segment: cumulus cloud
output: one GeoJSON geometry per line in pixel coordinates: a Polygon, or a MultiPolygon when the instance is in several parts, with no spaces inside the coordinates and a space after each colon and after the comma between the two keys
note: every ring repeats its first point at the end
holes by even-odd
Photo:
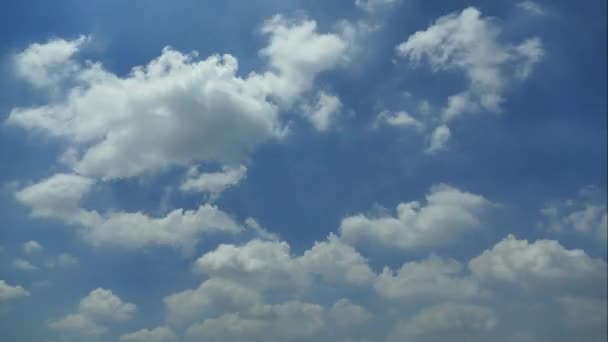
{"type": "Polygon", "coordinates": [[[470,277],[463,274],[464,269],[462,264],[452,259],[445,259],[434,256],[421,261],[404,263],[396,273],[386,266],[375,282],[375,288],[379,295],[389,299],[412,300],[423,298],[448,299],[469,299],[482,296],[484,291],[478,283],[470,277]]]}
{"type": "Polygon", "coordinates": [[[52,269],[65,269],[77,267],[79,264],[79,259],[72,255],[66,253],[62,253],[56,256],[53,256],[47,259],[46,264],[47,268],[52,269]]]}
{"type": "Polygon", "coordinates": [[[423,124],[406,111],[400,111],[396,112],[382,111],[378,115],[374,124],[374,127],[377,127],[381,122],[390,126],[411,127],[420,130],[424,128],[423,124]]]}
{"type": "Polygon", "coordinates": [[[31,240],[26,242],[23,245],[23,250],[26,255],[30,255],[40,251],[42,250],[42,247],[37,241],[31,240]]]}
{"type": "Polygon", "coordinates": [[[365,11],[373,13],[383,9],[392,7],[398,4],[402,0],[355,0],[355,6],[365,11]]]}
{"type": "Polygon", "coordinates": [[[165,297],[169,321],[176,325],[186,327],[186,337],[192,340],[228,341],[251,340],[255,341],[316,339],[328,332],[324,330],[325,322],[331,321],[331,326],[340,327],[342,332],[331,335],[347,333],[347,328],[363,324],[374,316],[364,307],[353,303],[347,298],[340,298],[329,308],[312,303],[306,299],[317,299],[324,288],[330,293],[347,289],[368,289],[375,277],[366,260],[351,247],[341,242],[337,236],[331,234],[327,240],[319,242],[299,256],[293,256],[287,242],[254,240],[240,246],[224,244],[200,257],[194,264],[195,272],[202,273],[208,277],[198,288],[185,290],[165,297]]]}
{"type": "Polygon", "coordinates": [[[106,289],[99,288],[92,291],[80,301],[77,313],[69,314],[60,320],[52,321],[48,324],[51,329],[65,333],[81,336],[98,336],[107,332],[108,328],[105,324],[115,321],[123,321],[130,320],[134,315],[136,311],[136,305],[123,301],[111,291],[106,289]]]}
{"type": "Polygon", "coordinates": [[[85,315],[76,313],[77,314],[70,314],[59,320],[50,322],[48,325],[50,329],[67,334],[72,334],[80,336],[97,337],[107,332],[108,328],[95,322],[95,321],[85,315]]]}
{"type": "Polygon", "coordinates": [[[390,247],[405,249],[438,246],[452,242],[465,233],[479,229],[481,215],[491,207],[492,203],[482,196],[460,190],[451,186],[440,184],[432,187],[426,197],[426,205],[416,201],[402,203],[397,206],[397,216],[370,217],[360,214],[347,217],[342,220],[340,227],[340,233],[342,238],[351,243],[369,241],[390,247]]]}
{"type": "Polygon", "coordinates": [[[331,308],[329,314],[330,316],[339,327],[354,327],[363,325],[372,318],[372,314],[368,310],[361,306],[354,304],[347,298],[342,298],[335,303],[331,308]]]}
{"type": "Polygon", "coordinates": [[[520,2],[517,4],[517,7],[522,9],[526,11],[531,14],[541,16],[545,14],[545,10],[537,3],[533,1],[529,0],[525,0],[520,2]]]}
{"type": "Polygon", "coordinates": [[[600,259],[594,259],[588,256],[584,251],[576,249],[568,250],[554,240],[538,240],[532,243],[525,240],[518,240],[514,235],[509,235],[497,244],[493,248],[485,251],[480,255],[469,262],[469,267],[474,275],[480,279],[510,283],[514,285],[529,288],[537,288],[558,287],[574,283],[585,283],[606,287],[606,262],[600,259]]]}
{"type": "Polygon", "coordinates": [[[476,333],[487,331],[494,329],[497,324],[497,316],[493,309],[482,306],[468,304],[446,303],[427,308],[410,318],[397,323],[388,341],[400,341],[412,339],[420,340],[428,337],[433,334],[441,333],[454,338],[463,338],[466,340],[476,333]]]}
{"type": "Polygon", "coordinates": [[[287,341],[307,339],[308,340],[315,336],[324,327],[323,315],[324,311],[321,306],[297,301],[290,301],[285,303],[273,305],[268,304],[255,306],[248,313],[228,314],[215,318],[206,320],[202,323],[193,325],[187,329],[186,335],[193,340],[218,341],[265,341],[274,340],[287,341]]]}
{"type": "Polygon", "coordinates": [[[30,295],[29,291],[25,290],[22,286],[17,286],[19,285],[13,286],[9,285],[5,280],[0,280],[0,303],[19,298],[28,296],[30,295]]]}
{"type": "Polygon", "coordinates": [[[243,246],[227,245],[221,245],[215,250],[207,253],[198,259],[195,264],[195,269],[199,272],[218,277],[226,277],[240,281],[246,279],[250,284],[262,287],[277,287],[286,286],[305,287],[310,284],[314,275],[329,283],[361,286],[369,284],[373,280],[374,275],[369,266],[366,259],[350,246],[345,244],[336,235],[330,235],[326,241],[318,242],[301,256],[295,257],[291,255],[289,245],[285,242],[253,240],[243,246]]]}
{"type": "Polygon", "coordinates": [[[198,167],[192,167],[189,171],[186,180],[180,185],[180,190],[190,192],[199,192],[208,193],[211,201],[213,201],[217,199],[223,191],[230,187],[235,186],[241,182],[246,176],[247,168],[242,165],[236,167],[224,166],[220,172],[213,172],[203,173],[199,172],[198,167]]]}
{"type": "Polygon", "coordinates": [[[608,234],[608,227],[607,218],[608,214],[604,191],[595,186],[587,186],[579,190],[576,198],[561,200],[557,200],[547,203],[541,211],[542,220],[540,224],[541,227],[557,233],[576,233],[606,242],[608,234]]]}
{"type": "Polygon", "coordinates": [[[39,182],[26,187],[16,192],[15,196],[18,201],[31,207],[32,209],[31,216],[40,217],[52,217],[66,220],[69,222],[75,219],[75,216],[79,216],[82,211],[79,206],[81,200],[85,194],[89,192],[94,182],[90,178],[72,174],[63,174],[59,173],[52,176],[39,182]]]}
{"type": "Polygon", "coordinates": [[[93,210],[87,210],[80,207],[80,201],[86,193],[90,191],[93,181],[83,176],[63,174],[57,174],[19,191],[15,195],[18,201],[31,207],[33,216],[54,218],[79,227],[79,231],[86,240],[96,245],[115,245],[127,248],[139,248],[149,246],[167,246],[180,247],[187,251],[193,249],[201,234],[219,232],[235,234],[241,231],[242,227],[228,215],[215,206],[208,204],[202,205],[193,210],[176,209],[161,217],[152,217],[140,212],[117,212],[99,213],[93,210]]]}
{"type": "Polygon", "coordinates": [[[120,342],[174,342],[179,341],[177,337],[171,329],[167,327],[158,327],[153,329],[143,329],[132,333],[126,334],[120,337],[120,342]]]}
{"type": "Polygon", "coordinates": [[[504,98],[503,94],[508,85],[515,81],[527,78],[537,63],[542,59],[544,52],[541,41],[538,37],[532,37],[516,45],[500,42],[501,28],[493,18],[483,17],[480,11],[470,6],[459,13],[454,13],[441,17],[425,30],[416,32],[396,48],[398,55],[416,64],[426,60],[434,72],[457,70],[463,73],[468,81],[468,89],[450,96],[441,118],[444,124],[463,114],[481,111],[500,112],[504,98]]]}
{"type": "Polygon", "coordinates": [[[59,82],[71,76],[80,70],[80,66],[71,59],[90,38],[81,35],[79,38],[73,40],[53,39],[43,44],[35,43],[29,46],[24,50],[14,56],[15,72],[17,76],[25,80],[38,87],[46,87],[55,85],[59,82]]]}
{"type": "Polygon", "coordinates": [[[178,323],[186,323],[206,318],[210,318],[219,316],[225,313],[236,312],[249,308],[262,301],[260,294],[256,291],[247,287],[247,285],[221,278],[212,278],[202,283],[197,289],[187,290],[167,296],[163,299],[167,307],[170,321],[178,323]]]}
{"type": "Polygon", "coordinates": [[[428,153],[433,153],[445,149],[451,134],[449,127],[445,125],[442,125],[435,128],[431,136],[430,143],[426,151],[428,153]]]}
{"type": "Polygon", "coordinates": [[[338,97],[327,93],[321,90],[317,95],[314,104],[304,104],[302,108],[304,116],[318,131],[323,132],[327,131],[335,123],[337,115],[338,115],[342,107],[342,103],[338,97]]]}
{"type": "Polygon", "coordinates": [[[26,271],[36,271],[40,269],[29,261],[19,258],[13,261],[13,267],[19,270],[26,271]]]}
{"type": "MultiPolygon", "coordinates": [[[[197,53],[185,54],[168,47],[163,50],[160,56],[145,65],[134,67],[127,76],[121,77],[107,70],[99,63],[92,62],[82,63],[75,58],[85,39],[70,41],[56,40],[30,46],[21,54],[30,55],[30,50],[36,50],[38,68],[28,69],[33,75],[20,75],[24,80],[37,85],[56,84],[55,77],[69,77],[72,84],[63,89],[64,95],[51,102],[37,107],[13,108],[6,123],[30,130],[38,130],[69,141],[73,163],[72,168],[81,175],[105,179],[131,177],[173,165],[187,165],[193,162],[212,161],[228,164],[243,160],[254,147],[266,141],[283,137],[286,130],[279,117],[280,107],[287,108],[312,88],[316,75],[338,66],[349,44],[337,34],[318,32],[316,22],[312,20],[292,21],[277,15],[263,25],[262,32],[268,36],[269,44],[259,52],[268,60],[269,70],[262,73],[252,73],[244,78],[237,75],[239,61],[231,55],[214,55],[202,60],[198,58],[197,53]],[[57,54],[55,46],[64,46],[65,53],[57,54]],[[70,73],[56,75],[57,70],[70,69],[70,73]]],[[[25,64],[20,60],[30,60],[19,54],[17,65],[25,64]]]]}

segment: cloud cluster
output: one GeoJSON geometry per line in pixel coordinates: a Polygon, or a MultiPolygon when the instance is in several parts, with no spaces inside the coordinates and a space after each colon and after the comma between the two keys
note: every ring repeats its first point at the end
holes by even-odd
{"type": "Polygon", "coordinates": [[[6,301],[22,297],[28,296],[30,295],[29,291],[25,290],[22,286],[12,286],[8,284],[5,280],[0,280],[0,304],[6,301]]]}
{"type": "Polygon", "coordinates": [[[596,186],[587,186],[579,190],[576,198],[561,200],[557,200],[547,203],[541,211],[542,219],[540,223],[541,227],[552,232],[564,234],[573,233],[588,237],[606,243],[608,236],[608,215],[605,191],[596,186]]]}
{"type": "Polygon", "coordinates": [[[115,322],[126,321],[132,319],[136,311],[136,307],[133,303],[124,302],[110,290],[99,288],[92,291],[80,301],[77,312],[70,314],[59,320],[53,321],[48,324],[49,328],[71,335],[86,337],[95,337],[103,334],[107,332],[108,328],[105,324],[115,322]]]}
{"type": "Polygon", "coordinates": [[[444,148],[449,138],[449,128],[447,124],[454,119],[464,114],[482,111],[500,112],[505,90],[510,84],[528,77],[537,63],[542,59],[544,52],[540,38],[536,37],[529,38],[518,44],[503,43],[500,39],[501,27],[494,19],[482,16],[481,12],[472,6],[459,13],[454,13],[441,17],[425,30],[419,31],[410,36],[407,40],[396,47],[398,55],[416,65],[426,61],[434,72],[451,71],[461,72],[468,80],[468,87],[461,92],[450,96],[440,116],[440,123],[433,132],[430,146],[427,151],[434,152],[444,148]]]}
{"type": "Polygon", "coordinates": [[[396,217],[391,216],[369,217],[363,214],[354,215],[343,219],[340,225],[340,234],[347,241],[354,243],[365,241],[381,244],[383,246],[404,249],[412,249],[439,246],[452,242],[465,233],[474,231],[480,227],[480,218],[482,214],[492,207],[492,203],[482,196],[467,192],[445,184],[439,184],[432,187],[426,197],[426,205],[416,201],[398,204],[396,217]]]}
{"type": "Polygon", "coordinates": [[[94,210],[88,210],[80,207],[80,202],[85,194],[89,192],[93,184],[93,180],[82,176],[70,174],[57,174],[23,189],[16,193],[17,200],[31,207],[33,216],[58,219],[67,223],[77,226],[80,233],[86,240],[96,245],[110,244],[128,248],[139,248],[149,246],[169,246],[180,247],[187,251],[192,250],[202,234],[211,233],[225,233],[234,234],[241,231],[242,227],[228,215],[213,205],[205,204],[194,210],[175,209],[162,217],[152,217],[140,212],[131,213],[127,212],[116,212],[100,213],[94,210]]]}

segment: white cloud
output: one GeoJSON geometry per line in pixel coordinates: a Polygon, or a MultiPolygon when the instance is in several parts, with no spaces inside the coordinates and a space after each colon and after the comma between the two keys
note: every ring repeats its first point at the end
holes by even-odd
{"type": "Polygon", "coordinates": [[[304,116],[318,131],[323,132],[327,131],[334,124],[339,113],[342,107],[342,103],[337,96],[321,91],[318,93],[314,104],[303,104],[302,109],[304,116]]]}
{"type": "Polygon", "coordinates": [[[83,196],[91,189],[92,180],[78,175],[57,174],[19,191],[16,194],[17,200],[32,207],[32,216],[47,217],[59,219],[67,223],[76,225],[86,240],[96,245],[110,244],[128,248],[139,248],[149,246],[167,246],[180,247],[187,251],[193,250],[201,234],[220,232],[235,234],[241,231],[242,227],[228,215],[213,205],[205,204],[194,210],[175,209],[162,217],[151,217],[141,212],[110,212],[101,214],[96,211],[92,211],[80,208],[79,203],[83,196]]]}
{"type": "Polygon", "coordinates": [[[48,325],[51,329],[65,333],[92,337],[101,335],[107,332],[108,328],[97,323],[92,319],[85,315],[78,313],[74,314],[70,314],[59,320],[50,322],[48,325]]]}
{"type": "Polygon", "coordinates": [[[186,180],[180,185],[180,190],[192,192],[204,192],[209,194],[211,202],[212,201],[216,200],[220,194],[230,187],[235,186],[241,182],[246,176],[247,168],[242,165],[236,167],[224,166],[220,172],[199,173],[198,167],[192,167],[189,171],[186,180]]]}
{"type": "MultiPolygon", "coordinates": [[[[266,141],[283,137],[286,131],[279,118],[279,107],[272,101],[277,101],[286,109],[312,88],[317,74],[336,67],[343,59],[348,43],[336,34],[322,34],[317,32],[316,22],[311,20],[292,22],[278,15],[265,23],[262,30],[269,38],[269,45],[260,50],[260,55],[268,59],[270,70],[263,73],[252,73],[245,78],[237,76],[238,64],[236,57],[228,55],[214,55],[200,61],[195,53],[185,54],[166,47],[160,56],[144,66],[137,66],[124,78],[106,70],[98,63],[80,63],[74,57],[82,44],[81,40],[61,42],[70,46],[70,50],[52,63],[41,63],[40,68],[32,71],[36,76],[22,76],[27,82],[36,79],[54,79],[56,70],[71,66],[70,81],[73,85],[63,89],[64,96],[60,96],[48,104],[37,107],[11,109],[7,123],[31,130],[40,130],[69,142],[73,163],[72,168],[82,175],[107,179],[130,177],[176,165],[187,165],[198,162],[213,161],[229,164],[243,160],[254,147],[266,141]]],[[[53,59],[50,46],[58,41],[52,41],[46,44],[31,45],[27,50],[36,47],[42,60],[53,59]]]]}
{"type": "Polygon", "coordinates": [[[504,282],[528,288],[537,287],[537,288],[558,287],[574,283],[588,283],[605,286],[606,280],[606,262],[600,259],[594,259],[588,256],[584,251],[576,249],[572,250],[567,250],[554,240],[540,240],[530,243],[526,240],[518,240],[513,235],[509,235],[489,250],[485,251],[480,255],[469,262],[469,267],[475,276],[480,279],[504,282]]]}
{"type": "Polygon", "coordinates": [[[42,247],[37,241],[32,240],[25,242],[23,245],[23,250],[26,255],[31,255],[42,250],[42,247]]]}
{"type": "Polygon", "coordinates": [[[517,6],[518,7],[526,11],[531,14],[541,16],[545,14],[545,10],[537,3],[533,1],[529,0],[525,0],[518,3],[517,6]]]}
{"type": "MultiPolygon", "coordinates": [[[[415,64],[426,60],[434,72],[449,71],[458,71],[464,74],[468,82],[466,89],[448,97],[448,101],[442,112],[441,120],[445,124],[462,114],[473,113],[481,111],[500,112],[504,97],[505,90],[516,81],[526,79],[543,56],[544,52],[540,38],[532,37],[519,44],[502,43],[500,39],[501,28],[495,19],[482,16],[480,11],[471,6],[459,13],[454,13],[441,17],[425,30],[419,31],[410,36],[407,40],[396,47],[397,54],[415,64]]],[[[428,152],[438,151],[447,143],[449,132],[447,126],[443,125],[434,130],[428,152]]]]}
{"type": "Polygon", "coordinates": [[[124,302],[109,290],[98,288],[89,293],[86,297],[82,299],[79,305],[79,312],[88,316],[104,319],[118,320],[121,321],[131,319],[135,313],[137,307],[133,304],[124,302]]]}
{"type": "Polygon", "coordinates": [[[136,311],[136,305],[123,301],[109,290],[99,288],[92,291],[80,301],[78,312],[70,314],[61,319],[56,321],[52,321],[48,324],[51,329],[71,334],[83,336],[98,336],[106,333],[109,329],[103,324],[113,321],[125,321],[132,318],[136,311]]]}
{"type": "Polygon", "coordinates": [[[268,58],[272,72],[268,72],[260,76],[252,76],[251,79],[255,86],[261,86],[285,106],[290,106],[297,98],[301,94],[311,89],[315,76],[324,71],[332,69],[345,61],[345,53],[349,47],[347,41],[339,35],[330,33],[322,34],[317,33],[317,25],[315,21],[307,20],[291,23],[285,18],[279,15],[265,22],[262,31],[270,37],[269,45],[260,50],[260,55],[268,58]]]}
{"type": "Polygon", "coordinates": [[[580,190],[575,198],[571,199],[553,201],[546,204],[541,212],[542,218],[541,227],[557,233],[565,233],[572,232],[590,237],[605,242],[607,241],[608,224],[607,221],[608,212],[605,198],[605,194],[599,187],[593,186],[587,186],[580,190]]]}
{"type": "Polygon", "coordinates": [[[397,51],[399,55],[416,63],[426,59],[434,71],[455,70],[463,71],[469,82],[469,88],[459,96],[466,99],[471,105],[457,107],[451,102],[444,112],[444,120],[448,121],[466,111],[474,110],[472,105],[490,111],[500,111],[500,106],[503,101],[503,92],[506,84],[510,82],[510,70],[514,69],[524,78],[528,76],[534,64],[538,62],[543,54],[541,42],[539,38],[532,38],[519,45],[502,44],[498,39],[500,35],[501,28],[490,18],[484,18],[476,8],[468,7],[459,14],[454,13],[442,17],[424,31],[419,31],[409,37],[407,41],[397,46],[397,51]]]}
{"type": "Polygon", "coordinates": [[[195,269],[200,272],[215,277],[225,277],[239,281],[247,280],[250,285],[266,288],[291,286],[300,287],[307,287],[312,280],[311,276],[317,276],[329,283],[362,286],[370,284],[374,276],[365,259],[353,248],[345,244],[336,236],[331,234],[326,241],[316,243],[300,257],[291,257],[289,245],[285,242],[253,240],[242,246],[228,245],[221,245],[215,250],[207,253],[198,259],[195,264],[195,269]]]}
{"type": "Polygon", "coordinates": [[[153,329],[144,329],[131,333],[121,336],[120,339],[121,342],[174,342],[179,341],[177,337],[171,329],[167,327],[158,327],[153,329]]]}
{"type": "Polygon", "coordinates": [[[368,322],[372,318],[372,314],[368,310],[361,306],[354,304],[348,299],[342,298],[335,303],[332,307],[329,313],[331,317],[336,324],[341,327],[353,327],[360,326],[368,322]]]}
{"type": "Polygon", "coordinates": [[[9,285],[6,281],[0,279],[0,303],[10,300],[18,298],[25,297],[31,294],[21,286],[13,286],[9,285]]]}
{"type": "Polygon", "coordinates": [[[398,4],[401,0],[355,0],[355,5],[359,8],[365,11],[370,12],[375,12],[385,8],[389,8],[394,6],[398,4]]]}
{"type": "Polygon", "coordinates": [[[197,289],[184,291],[170,295],[163,299],[167,307],[170,321],[178,323],[185,323],[206,318],[216,317],[225,313],[233,312],[247,309],[261,302],[261,296],[254,290],[247,287],[247,285],[224,279],[218,278],[211,278],[200,285],[197,289]]]}
{"type": "Polygon", "coordinates": [[[324,326],[323,316],[324,310],[321,306],[297,301],[291,301],[280,304],[270,305],[266,304],[253,307],[248,312],[239,314],[238,313],[228,314],[215,318],[206,320],[199,324],[193,325],[186,331],[186,335],[194,340],[217,341],[268,341],[274,340],[283,341],[300,340],[304,339],[309,340],[315,336],[324,326]]]}
{"type": "Polygon", "coordinates": [[[431,136],[430,144],[426,151],[428,153],[433,153],[445,149],[451,134],[449,127],[445,125],[442,125],[435,128],[431,136]]]}
{"type": "Polygon", "coordinates": [[[14,56],[15,73],[19,77],[38,87],[52,86],[75,73],[79,71],[79,65],[71,60],[71,59],[89,38],[82,36],[74,40],[52,39],[45,43],[41,44],[36,43],[29,46],[23,51],[14,56]]]}
{"type": "Polygon", "coordinates": [[[195,271],[214,277],[220,277],[232,279],[238,282],[245,282],[254,287],[278,287],[285,286],[285,283],[298,284],[304,282],[303,275],[298,272],[296,262],[291,258],[289,245],[285,242],[253,240],[242,246],[227,244],[222,244],[212,251],[206,253],[195,262],[195,271]]]}
{"type": "Polygon", "coordinates": [[[29,261],[19,258],[13,261],[13,267],[19,270],[26,271],[35,271],[40,269],[29,261]]]}
{"type": "Polygon", "coordinates": [[[18,201],[31,207],[33,216],[38,217],[51,217],[63,219],[71,223],[81,211],[79,204],[84,195],[89,192],[93,184],[91,179],[77,175],[69,174],[56,174],[50,177],[16,192],[15,196],[18,201]]]}
{"type": "Polygon", "coordinates": [[[434,306],[425,309],[409,319],[399,322],[395,326],[394,330],[389,338],[390,341],[400,341],[413,339],[417,340],[427,335],[437,333],[442,333],[455,334],[451,337],[460,337],[461,332],[466,332],[467,335],[494,329],[497,324],[497,318],[494,310],[481,306],[469,304],[465,304],[447,303],[434,306]]]}
{"type": "Polygon", "coordinates": [[[51,269],[61,268],[65,269],[77,267],[79,264],[79,259],[72,255],[66,253],[62,253],[56,256],[48,258],[46,262],[46,266],[51,269]]]}
{"type": "Polygon", "coordinates": [[[431,257],[421,261],[404,263],[399,270],[395,272],[386,267],[378,277],[375,284],[375,288],[379,295],[388,299],[419,300],[420,298],[433,299],[468,299],[478,297],[484,295],[483,291],[477,282],[469,277],[463,275],[463,265],[454,259],[444,259],[437,257],[431,257]]]}
{"type": "Polygon", "coordinates": [[[463,234],[478,229],[480,224],[480,216],[493,204],[482,196],[460,190],[451,186],[440,184],[432,187],[426,197],[426,206],[417,201],[402,203],[397,206],[397,216],[384,216],[376,218],[360,214],[344,218],[341,223],[340,230],[342,238],[351,243],[369,241],[381,244],[385,246],[406,249],[410,249],[443,245],[454,241],[463,234]]]}
{"type": "Polygon", "coordinates": [[[337,236],[330,234],[327,240],[322,242],[316,242],[312,248],[306,251],[298,260],[303,270],[315,275],[318,275],[328,282],[336,284],[349,284],[359,286],[365,286],[370,284],[375,275],[371,270],[366,259],[362,256],[352,247],[346,244],[337,236]]]}
{"type": "Polygon", "coordinates": [[[383,111],[378,114],[374,126],[376,126],[381,122],[391,126],[413,127],[418,130],[424,129],[424,125],[421,122],[405,111],[391,112],[387,111],[383,111]]]}

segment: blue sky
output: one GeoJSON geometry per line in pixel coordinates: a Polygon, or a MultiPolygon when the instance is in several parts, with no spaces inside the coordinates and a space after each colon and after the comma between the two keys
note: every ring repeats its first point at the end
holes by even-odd
{"type": "Polygon", "coordinates": [[[557,341],[606,339],[606,92],[606,2],[485,1],[349,0],[331,1],[89,1],[30,1],[5,2],[0,17],[0,116],[0,339],[14,341],[438,341],[450,336],[469,341],[557,341]]]}

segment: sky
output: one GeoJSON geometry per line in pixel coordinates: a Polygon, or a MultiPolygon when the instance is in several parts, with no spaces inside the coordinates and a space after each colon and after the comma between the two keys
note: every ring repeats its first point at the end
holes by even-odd
{"type": "Polygon", "coordinates": [[[0,296],[0,341],[174,342],[179,341],[500,341],[605,341],[607,337],[607,30],[605,1],[456,1],[388,0],[135,1],[11,0],[2,2],[0,13],[0,296]]]}

